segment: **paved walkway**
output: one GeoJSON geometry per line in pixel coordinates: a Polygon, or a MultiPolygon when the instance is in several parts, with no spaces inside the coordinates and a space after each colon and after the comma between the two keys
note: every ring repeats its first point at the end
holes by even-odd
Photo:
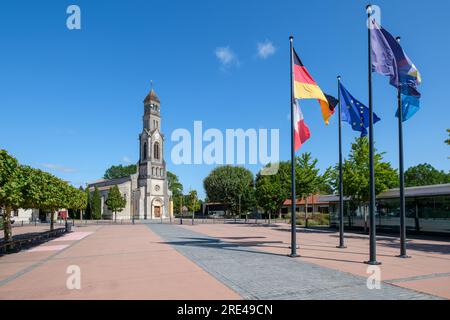
{"type": "MultiPolygon", "coordinates": [[[[423,238],[407,240],[407,249],[411,259],[403,259],[396,257],[399,253],[399,238],[392,236],[383,236],[377,235],[377,259],[383,263],[380,267],[382,281],[398,286],[415,290],[450,299],[450,240],[443,238],[423,238]]],[[[363,263],[368,258],[369,242],[367,235],[351,233],[345,234],[346,249],[337,249],[338,233],[333,230],[306,230],[298,227],[297,236],[299,247],[298,253],[302,256],[296,260],[312,263],[316,265],[353,274],[362,277],[367,277],[367,265],[363,263]]],[[[251,224],[221,224],[209,225],[199,224],[192,226],[184,223],[183,228],[189,229],[217,239],[264,252],[286,255],[290,252],[290,225],[280,224],[268,226],[258,226],[251,224]]]]}
{"type": "Polygon", "coordinates": [[[92,226],[75,228],[74,232],[29,250],[0,257],[0,299],[184,299],[242,299],[239,295],[168,245],[160,245],[163,240],[143,225],[125,226],[92,226]],[[81,272],[81,290],[68,290],[65,284],[69,276],[66,272],[70,265],[79,265],[81,272]]]}
{"type": "Polygon", "coordinates": [[[246,299],[391,299],[432,299],[436,297],[384,283],[379,290],[375,289],[369,290],[366,285],[366,278],[323,267],[296,259],[289,258],[284,254],[271,253],[252,248],[244,244],[228,242],[199,233],[185,227],[160,224],[151,224],[147,226],[181,253],[219,280],[237,292],[246,299]]]}
{"type": "Polygon", "coordinates": [[[336,249],[336,232],[300,231],[298,236],[302,258],[288,258],[289,226],[280,224],[275,226],[232,224],[185,225],[163,224],[155,221],[147,224],[125,225],[91,225],[74,227],[74,232],[27,250],[0,257],[0,299],[243,299],[432,299],[438,297],[450,298],[450,247],[448,242],[423,240],[410,240],[408,244],[409,252],[414,258],[406,260],[395,258],[398,245],[395,238],[383,237],[378,238],[379,257],[383,264],[381,268],[383,281],[381,290],[369,290],[366,286],[366,265],[361,262],[367,258],[367,238],[363,235],[351,234],[347,236],[347,250],[336,249]],[[66,285],[68,277],[67,268],[73,265],[79,266],[81,271],[81,290],[69,290],[66,285]]]}

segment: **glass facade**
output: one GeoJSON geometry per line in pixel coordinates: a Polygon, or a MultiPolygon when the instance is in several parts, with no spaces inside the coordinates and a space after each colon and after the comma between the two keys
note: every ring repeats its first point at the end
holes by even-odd
{"type": "MultiPolygon", "coordinates": [[[[443,233],[450,233],[450,195],[437,195],[435,196],[408,197],[405,200],[406,210],[406,227],[408,231],[443,233]]],[[[382,198],[377,200],[377,205],[376,218],[377,228],[399,230],[399,223],[400,207],[399,198],[382,198]]],[[[368,219],[364,213],[367,215],[367,208],[355,208],[350,201],[344,201],[344,225],[348,227],[363,227],[368,219]]],[[[337,226],[339,221],[338,212],[338,203],[334,202],[329,205],[330,211],[330,225],[337,226]]]]}

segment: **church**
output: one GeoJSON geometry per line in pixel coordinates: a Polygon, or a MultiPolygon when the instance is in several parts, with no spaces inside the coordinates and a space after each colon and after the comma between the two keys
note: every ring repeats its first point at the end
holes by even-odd
{"type": "Polygon", "coordinates": [[[171,194],[168,188],[166,165],[164,158],[164,136],[161,131],[160,101],[152,87],[150,91],[143,101],[144,106],[143,125],[142,131],[139,135],[139,160],[136,173],[127,177],[109,180],[103,179],[88,184],[89,191],[93,191],[96,186],[101,194],[101,209],[102,219],[113,219],[113,212],[108,209],[106,203],[109,191],[112,187],[117,185],[122,195],[126,200],[126,206],[122,211],[117,213],[116,219],[161,219],[173,217],[173,208],[171,194]]]}

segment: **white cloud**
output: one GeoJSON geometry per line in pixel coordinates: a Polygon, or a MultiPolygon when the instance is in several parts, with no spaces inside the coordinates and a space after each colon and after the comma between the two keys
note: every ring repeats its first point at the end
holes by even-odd
{"type": "Polygon", "coordinates": [[[54,171],[62,172],[67,173],[72,173],[78,171],[75,169],[71,168],[56,164],[47,163],[44,163],[43,162],[42,167],[53,170],[54,171]]]}
{"type": "Polygon", "coordinates": [[[219,60],[222,65],[222,67],[229,67],[235,65],[239,65],[239,61],[235,53],[228,47],[220,47],[216,48],[215,53],[216,56],[219,60]]]}
{"type": "Polygon", "coordinates": [[[126,156],[125,155],[122,159],[122,162],[127,163],[131,163],[131,160],[126,156]]]}
{"type": "Polygon", "coordinates": [[[267,40],[265,42],[259,43],[257,45],[257,55],[262,59],[266,59],[270,56],[274,54],[276,52],[276,48],[274,46],[271,41],[267,40]]]}

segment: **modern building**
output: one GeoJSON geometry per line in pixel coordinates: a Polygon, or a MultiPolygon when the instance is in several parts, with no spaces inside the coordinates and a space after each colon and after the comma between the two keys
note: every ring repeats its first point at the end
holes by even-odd
{"type": "MultiPolygon", "coordinates": [[[[450,184],[434,185],[405,188],[406,222],[407,231],[411,232],[434,233],[450,234],[450,184]]],[[[399,229],[400,216],[399,188],[389,190],[379,195],[376,202],[376,220],[377,228],[382,229],[399,229]]],[[[367,208],[355,207],[348,197],[344,202],[344,226],[352,228],[364,228],[368,220],[367,216],[368,212],[367,208]]],[[[330,222],[331,226],[338,226],[338,206],[339,200],[337,196],[331,196],[329,200],[330,222]]]]}
{"type": "MultiPolygon", "coordinates": [[[[442,184],[438,185],[434,185],[405,188],[406,222],[406,227],[408,232],[450,234],[450,184],[442,184]]],[[[391,189],[377,196],[376,205],[376,223],[378,229],[393,230],[398,230],[400,221],[400,212],[399,189],[391,189]]],[[[336,195],[314,195],[307,198],[307,209],[309,213],[330,213],[330,225],[337,228],[339,221],[339,197],[336,195]]],[[[348,197],[344,197],[344,226],[347,228],[364,228],[368,226],[368,210],[367,206],[358,206],[348,197]]],[[[281,209],[281,214],[286,214],[291,212],[291,199],[286,199],[281,209]]],[[[296,199],[296,213],[305,212],[305,203],[304,199],[296,199]]]]}
{"type": "Polygon", "coordinates": [[[172,214],[171,193],[168,188],[166,165],[163,154],[164,148],[164,136],[161,131],[160,100],[152,88],[144,100],[143,130],[139,135],[139,160],[136,173],[127,177],[109,180],[102,179],[89,184],[88,187],[92,192],[96,186],[99,189],[101,197],[101,211],[103,219],[113,219],[113,213],[107,207],[106,202],[110,188],[117,185],[121,193],[125,198],[127,203],[125,208],[121,212],[117,212],[117,219],[139,219],[156,219],[169,218],[172,214]]]}

